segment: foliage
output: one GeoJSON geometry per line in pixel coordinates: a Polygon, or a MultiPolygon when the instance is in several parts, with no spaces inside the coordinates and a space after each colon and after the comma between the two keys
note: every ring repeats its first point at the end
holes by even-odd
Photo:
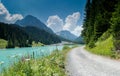
{"type": "Polygon", "coordinates": [[[22,47],[32,46],[32,41],[35,41],[35,43],[39,43],[40,42],[44,44],[48,44],[47,45],[49,44],[60,43],[61,41],[58,36],[49,33],[44,30],[39,29],[34,27],[21,27],[17,25],[13,24],[9,24],[1,23],[0,21],[0,39],[4,39],[4,40],[8,41],[8,43],[7,48],[22,47]]]}
{"type": "Polygon", "coordinates": [[[8,43],[6,40],[0,39],[0,50],[2,48],[6,48],[8,43]]]}
{"type": "Polygon", "coordinates": [[[103,41],[97,41],[96,46],[97,47],[92,48],[86,47],[87,50],[93,53],[100,55],[111,57],[114,55],[113,50],[112,52],[113,46],[113,42],[112,38],[113,38],[111,35],[110,37],[103,41]]]}
{"type": "Polygon", "coordinates": [[[71,49],[72,48],[70,48],[66,46],[65,46],[63,50],[61,51],[53,51],[51,54],[51,55],[36,59],[32,58],[32,59],[27,60],[23,58],[19,62],[12,64],[14,65],[9,68],[4,70],[0,75],[1,76],[66,76],[65,73],[65,62],[64,62],[66,57],[65,57],[67,52],[71,49]]]}
{"type": "Polygon", "coordinates": [[[90,48],[94,48],[95,47],[95,43],[92,41],[91,42],[90,41],[88,45],[90,48]]]}
{"type": "Polygon", "coordinates": [[[63,47],[63,50],[69,49],[69,47],[67,45],[63,47]]]}
{"type": "Polygon", "coordinates": [[[98,41],[104,41],[110,37],[112,33],[110,29],[108,29],[105,33],[104,32],[100,38],[98,38],[98,41]]]}
{"type": "Polygon", "coordinates": [[[117,5],[116,3],[116,7],[115,12],[114,11],[111,19],[112,30],[113,32],[114,42],[115,50],[119,51],[120,53],[120,0],[117,5]]]}
{"type": "Polygon", "coordinates": [[[85,41],[87,45],[87,49],[96,54],[107,56],[110,56],[115,58],[119,58],[120,52],[120,0],[87,0],[86,8],[85,13],[86,11],[85,16],[86,14],[83,26],[84,30],[82,32],[82,36],[83,36],[85,41]]]}
{"type": "MultiPolygon", "coordinates": [[[[87,0],[87,2],[85,12],[85,17],[83,26],[84,30],[82,31],[82,35],[84,38],[85,43],[90,47],[92,48],[96,47],[94,46],[95,44],[102,35],[107,31],[111,29],[112,31],[111,27],[111,23],[110,22],[112,15],[112,13],[116,10],[114,9],[116,4],[118,5],[120,4],[117,4],[119,0],[87,0]]],[[[119,20],[118,22],[120,22],[119,20]]]]}
{"type": "Polygon", "coordinates": [[[45,45],[39,42],[36,43],[34,40],[32,43],[32,47],[43,46],[45,45]]]}
{"type": "Polygon", "coordinates": [[[24,27],[24,29],[30,37],[32,40],[32,41],[39,42],[44,43],[42,44],[47,44],[48,45],[49,44],[60,43],[61,41],[57,35],[49,33],[44,30],[42,30],[38,28],[30,26],[26,26],[28,27],[24,27]]]}
{"type": "Polygon", "coordinates": [[[29,35],[22,29],[20,29],[22,28],[18,26],[13,24],[8,24],[0,23],[0,38],[8,41],[7,49],[8,48],[12,48],[17,46],[18,47],[22,47],[29,46],[32,44],[29,44],[29,39],[30,41],[29,35]]]}

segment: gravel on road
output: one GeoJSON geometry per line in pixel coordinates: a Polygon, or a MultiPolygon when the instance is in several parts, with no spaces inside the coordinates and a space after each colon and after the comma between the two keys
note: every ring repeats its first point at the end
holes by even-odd
{"type": "Polygon", "coordinates": [[[120,76],[120,61],[114,60],[100,56],[95,55],[86,51],[83,46],[81,47],[79,47],[75,48],[68,53],[66,61],[66,68],[68,76],[120,76]]]}

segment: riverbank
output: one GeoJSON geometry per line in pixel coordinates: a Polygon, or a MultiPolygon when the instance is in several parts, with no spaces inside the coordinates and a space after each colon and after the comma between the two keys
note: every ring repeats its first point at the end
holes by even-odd
{"type": "MultiPolygon", "coordinates": [[[[0,49],[9,49],[7,48],[8,44],[8,41],[3,39],[0,39],[0,49]]],[[[42,42],[37,42],[37,44],[34,40],[31,45],[32,46],[26,46],[26,47],[35,47],[45,46],[45,44],[40,43],[42,42]]],[[[24,47],[20,47],[16,46],[12,48],[25,48],[25,47],[24,45],[24,47]]]]}
{"type": "Polygon", "coordinates": [[[3,70],[3,71],[0,75],[1,76],[17,76],[15,75],[24,76],[66,76],[65,73],[65,66],[64,62],[65,60],[66,54],[69,50],[73,48],[72,46],[72,48],[65,46],[62,51],[55,50],[55,51],[51,53],[51,55],[43,57],[43,58],[36,59],[28,57],[24,57],[18,62],[13,64],[10,68],[3,70]]]}

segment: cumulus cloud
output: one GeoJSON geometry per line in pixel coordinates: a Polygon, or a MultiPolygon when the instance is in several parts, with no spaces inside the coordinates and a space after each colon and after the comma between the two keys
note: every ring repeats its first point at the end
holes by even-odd
{"type": "Polygon", "coordinates": [[[19,14],[13,14],[13,15],[9,13],[9,12],[1,2],[0,4],[0,22],[10,23],[14,23],[18,20],[19,20],[23,19],[23,16],[19,14]]]}
{"type": "Polygon", "coordinates": [[[58,16],[59,15],[49,16],[47,22],[47,26],[51,28],[55,33],[58,32],[63,31],[61,30],[66,30],[72,33],[77,36],[81,36],[80,35],[83,28],[81,27],[83,26],[77,25],[80,18],[80,13],[78,12],[73,13],[72,15],[68,15],[65,19],[65,21],[62,20],[64,19],[62,19],[58,16]]]}
{"type": "Polygon", "coordinates": [[[48,20],[47,21],[47,26],[51,28],[55,33],[61,31],[63,28],[63,21],[59,16],[55,15],[53,16],[49,16],[48,20]]]}
{"type": "Polygon", "coordinates": [[[65,20],[65,24],[63,28],[64,30],[73,31],[77,26],[78,21],[80,18],[80,13],[78,12],[74,13],[72,15],[68,15],[65,20]]]}
{"type": "Polygon", "coordinates": [[[81,26],[77,26],[71,33],[72,33],[77,36],[80,36],[83,29],[82,24],[81,26]]]}

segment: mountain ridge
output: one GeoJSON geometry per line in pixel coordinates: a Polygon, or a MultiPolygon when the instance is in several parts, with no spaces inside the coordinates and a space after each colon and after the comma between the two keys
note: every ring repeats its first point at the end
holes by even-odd
{"type": "Polygon", "coordinates": [[[76,36],[70,32],[66,30],[64,30],[56,33],[58,36],[62,36],[61,37],[71,41],[73,41],[78,37],[76,36]]]}
{"type": "Polygon", "coordinates": [[[0,21],[0,39],[4,39],[4,40],[8,41],[8,43],[6,47],[7,48],[22,47],[32,46],[32,42],[35,41],[36,43],[40,42],[46,45],[58,43],[62,42],[61,41],[57,35],[53,34],[51,34],[47,32],[44,30],[42,30],[38,28],[30,26],[22,27],[18,25],[14,24],[1,23],[0,21]]]}
{"type": "Polygon", "coordinates": [[[35,17],[31,15],[28,15],[26,16],[21,20],[16,21],[15,24],[19,25],[23,27],[30,26],[36,27],[40,29],[44,30],[50,33],[55,33],[53,31],[42,22],[36,17],[35,17]]]}

